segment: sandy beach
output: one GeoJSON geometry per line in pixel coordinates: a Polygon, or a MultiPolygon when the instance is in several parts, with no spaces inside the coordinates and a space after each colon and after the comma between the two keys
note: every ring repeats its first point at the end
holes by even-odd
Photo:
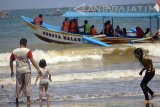
{"type": "Polygon", "coordinates": [[[116,97],[108,98],[92,99],[79,100],[65,101],[55,101],[47,103],[46,101],[43,101],[41,105],[39,102],[36,102],[30,105],[24,104],[23,103],[18,105],[11,103],[13,104],[6,104],[0,105],[0,107],[160,107],[160,102],[159,95],[155,97],[151,102],[152,103],[147,104],[143,103],[143,96],[130,96],[116,97]]]}

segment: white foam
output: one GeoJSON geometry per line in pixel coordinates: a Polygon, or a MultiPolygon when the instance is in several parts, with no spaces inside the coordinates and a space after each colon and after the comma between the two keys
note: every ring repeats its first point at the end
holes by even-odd
{"type": "MultiPolygon", "coordinates": [[[[49,51],[35,50],[34,52],[33,50],[33,55],[34,59],[38,62],[39,60],[43,58],[44,59],[46,60],[48,64],[55,64],[61,62],[70,62],[83,60],[85,59],[100,60],[102,59],[102,55],[98,54],[95,53],[95,54],[82,53],[78,52],[80,53],[76,52],[67,50],[69,51],[53,51],[55,50],[49,51]]],[[[0,66],[8,66],[9,64],[10,53],[4,53],[0,54],[0,66]]]]}
{"type": "MultiPolygon", "coordinates": [[[[123,79],[130,77],[140,77],[139,75],[139,71],[141,70],[137,69],[139,70],[122,70],[106,71],[95,72],[89,73],[76,73],[68,74],[64,74],[53,76],[54,77],[53,80],[55,82],[64,82],[78,80],[94,80],[109,79],[120,79],[125,78],[123,79]]],[[[159,69],[157,70],[156,71],[156,75],[160,75],[160,69],[159,69]]]]}
{"type": "MultiPolygon", "coordinates": [[[[64,74],[54,75],[52,76],[52,80],[51,84],[53,83],[60,82],[64,82],[75,81],[75,80],[79,81],[94,80],[112,79],[125,79],[131,77],[135,78],[140,77],[139,74],[140,69],[136,69],[138,70],[122,70],[106,71],[93,72],[87,73],[74,73],[64,74]]],[[[15,82],[15,78],[2,78],[4,79],[0,79],[0,84],[2,85],[6,85],[15,84],[16,80],[15,82]]],[[[156,69],[156,75],[159,76],[160,76],[160,69],[156,69]]],[[[35,81],[35,77],[32,77],[32,83],[33,85],[35,81]]],[[[143,74],[144,76],[144,73],[143,74]]]]}
{"type": "Polygon", "coordinates": [[[137,47],[142,48],[149,51],[149,55],[160,57],[160,44],[158,43],[148,43],[146,44],[136,44],[135,47],[139,48],[137,47]]]}
{"type": "Polygon", "coordinates": [[[4,53],[0,54],[0,66],[8,66],[9,64],[10,53],[4,53]]]}
{"type": "Polygon", "coordinates": [[[12,85],[16,83],[16,79],[14,78],[9,78],[11,77],[7,78],[0,79],[0,84],[3,85],[12,85]]]}
{"type": "MultiPolygon", "coordinates": [[[[60,62],[70,62],[79,61],[87,59],[96,60],[100,60],[102,59],[104,54],[106,55],[113,54],[111,53],[116,54],[117,56],[117,52],[119,53],[124,52],[129,52],[127,51],[123,51],[129,48],[132,48],[129,46],[139,47],[145,49],[149,51],[149,55],[156,56],[156,57],[160,57],[160,44],[158,43],[147,43],[143,44],[138,44],[130,45],[127,47],[123,47],[123,46],[120,48],[116,46],[115,46],[108,48],[93,48],[75,49],[57,50],[52,50],[48,51],[38,50],[33,51],[33,56],[37,63],[42,58],[46,59],[47,63],[50,64],[56,64],[60,62]],[[113,53],[116,49],[120,49],[118,50],[120,51],[116,51],[116,53],[113,53]]],[[[9,61],[10,53],[1,53],[0,56],[0,66],[7,66],[9,65],[9,61]]]]}
{"type": "Polygon", "coordinates": [[[43,58],[46,59],[47,63],[52,64],[58,63],[61,62],[68,62],[79,61],[85,59],[100,60],[102,59],[102,55],[94,54],[95,55],[87,54],[83,54],[85,55],[74,53],[74,51],[68,52],[69,51],[64,52],[60,52],[56,51],[52,50],[54,51],[46,51],[46,52],[41,50],[37,50],[33,52],[35,60],[38,61],[43,58]]]}

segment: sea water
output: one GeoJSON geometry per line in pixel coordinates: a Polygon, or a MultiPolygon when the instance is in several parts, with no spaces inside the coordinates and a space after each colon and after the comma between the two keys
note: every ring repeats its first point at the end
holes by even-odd
{"type": "MultiPolygon", "coordinates": [[[[51,101],[81,100],[99,98],[104,98],[122,96],[138,96],[143,94],[139,85],[142,79],[143,78],[139,76],[139,72],[142,68],[138,61],[135,58],[133,54],[134,49],[138,47],[145,49],[145,54],[149,55],[153,59],[153,64],[156,70],[156,75],[149,85],[155,92],[160,93],[160,84],[159,86],[160,78],[160,44],[158,43],[129,44],[121,44],[113,45],[109,47],[103,47],[90,44],[70,44],[68,45],[52,43],[47,43],[40,40],[33,34],[31,30],[20,17],[21,15],[33,18],[39,14],[42,13],[42,14],[53,11],[53,9],[42,9],[40,10],[18,10],[10,11],[10,14],[14,16],[13,18],[4,19],[0,19],[0,84],[0,104],[6,103],[10,103],[15,101],[15,87],[16,79],[10,77],[9,59],[11,53],[14,48],[19,47],[19,41],[21,37],[27,38],[28,42],[28,47],[32,50],[34,58],[37,62],[43,58],[47,61],[48,68],[52,75],[52,81],[49,85],[49,94],[51,98],[51,101]]],[[[120,25],[121,28],[126,26],[127,30],[133,27],[139,26],[143,28],[144,31],[148,25],[148,19],[144,18],[135,19],[123,18],[125,19],[116,18],[113,26],[120,25]]],[[[37,72],[33,66],[32,68],[32,100],[36,102],[39,98],[38,89],[38,85],[34,85],[35,80],[37,72]]],[[[44,16],[44,21],[48,23],[48,24],[57,25],[60,27],[64,19],[63,17],[59,16],[44,16]]],[[[90,23],[95,25],[99,33],[102,28],[102,20],[97,18],[88,19],[90,23]]],[[[80,19],[79,25],[82,25],[84,19],[80,19]]],[[[155,24],[155,20],[153,20],[152,24],[155,24]]],[[[153,27],[154,31],[156,28],[154,25],[153,27]]]]}

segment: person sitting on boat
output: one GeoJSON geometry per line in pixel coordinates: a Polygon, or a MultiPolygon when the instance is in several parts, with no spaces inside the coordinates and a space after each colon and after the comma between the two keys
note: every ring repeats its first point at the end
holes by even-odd
{"type": "Polygon", "coordinates": [[[89,35],[90,33],[90,25],[89,25],[87,20],[85,20],[84,23],[84,25],[79,27],[80,28],[84,28],[84,32],[82,33],[89,35]]]}
{"type": "Polygon", "coordinates": [[[144,34],[144,38],[146,38],[151,37],[150,41],[151,39],[151,42],[155,42],[153,41],[154,39],[152,35],[152,33],[150,29],[151,28],[146,28],[146,30],[144,34]]]}
{"type": "Polygon", "coordinates": [[[123,31],[121,29],[119,32],[119,37],[123,37],[123,31]]]}
{"type": "Polygon", "coordinates": [[[68,31],[69,26],[70,24],[67,18],[65,18],[65,20],[63,22],[61,29],[63,31],[68,31]],[[68,23],[68,24],[67,25],[67,23],[68,23]]]}
{"type": "Polygon", "coordinates": [[[122,31],[123,32],[122,35],[123,37],[127,37],[127,33],[126,28],[123,28],[122,31]]]}
{"type": "Polygon", "coordinates": [[[75,19],[76,29],[76,34],[80,34],[79,33],[78,21],[79,20],[75,19]]]}
{"type": "Polygon", "coordinates": [[[146,30],[144,34],[144,37],[152,37],[152,32],[151,34],[150,28],[146,28],[146,30]]]}
{"type": "Polygon", "coordinates": [[[113,26],[111,25],[109,19],[105,24],[104,30],[104,34],[106,34],[108,36],[113,36],[113,26]]]}
{"type": "Polygon", "coordinates": [[[77,29],[77,24],[76,19],[74,19],[70,21],[69,32],[72,33],[76,33],[77,29]]]}
{"type": "Polygon", "coordinates": [[[115,37],[119,37],[120,35],[120,30],[121,30],[119,25],[117,25],[115,31],[114,35],[115,37]]]}
{"type": "Polygon", "coordinates": [[[91,31],[90,35],[93,35],[91,36],[97,35],[97,32],[93,24],[91,27],[91,31]]]}
{"type": "Polygon", "coordinates": [[[42,26],[43,20],[43,15],[42,14],[38,14],[40,15],[34,19],[34,24],[40,26],[42,26]]]}
{"type": "Polygon", "coordinates": [[[155,34],[153,37],[153,39],[157,40],[158,38],[159,40],[160,34],[160,28],[155,34]]]}
{"type": "Polygon", "coordinates": [[[143,38],[144,34],[143,30],[139,27],[136,27],[136,37],[139,38],[143,38]]]}
{"type": "Polygon", "coordinates": [[[118,30],[120,31],[116,34],[114,34],[114,36],[119,37],[126,37],[127,35],[126,31],[123,27],[123,30],[118,30]]]}

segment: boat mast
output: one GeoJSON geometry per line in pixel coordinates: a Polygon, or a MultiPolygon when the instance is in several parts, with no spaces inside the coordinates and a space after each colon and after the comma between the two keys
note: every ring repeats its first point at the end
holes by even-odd
{"type": "Polygon", "coordinates": [[[114,29],[113,23],[114,25],[113,21],[114,23],[113,16],[112,18],[112,26],[114,29]]]}
{"type": "Polygon", "coordinates": [[[149,17],[149,23],[151,32],[152,30],[152,19],[153,18],[149,17]]]}
{"type": "Polygon", "coordinates": [[[65,17],[67,18],[67,32],[66,30],[67,34],[69,31],[69,25],[68,27],[69,23],[69,17],[65,17]]]}
{"type": "Polygon", "coordinates": [[[105,17],[102,17],[103,27],[103,35],[104,33],[104,27],[105,27],[104,23],[105,17]]]}

